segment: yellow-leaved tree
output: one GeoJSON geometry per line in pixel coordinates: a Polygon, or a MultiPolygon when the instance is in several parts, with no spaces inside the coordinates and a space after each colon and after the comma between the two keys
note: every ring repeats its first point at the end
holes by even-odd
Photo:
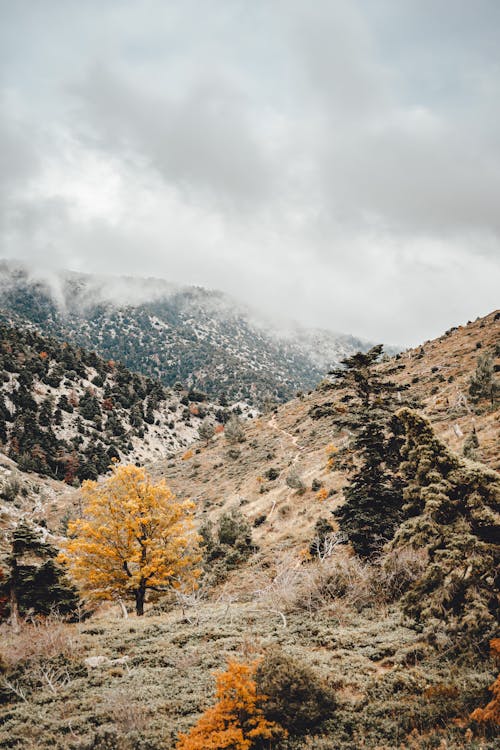
{"type": "Polygon", "coordinates": [[[67,564],[70,574],[84,594],[93,599],[111,599],[134,598],[137,615],[143,615],[146,590],[159,592],[184,585],[195,586],[199,572],[195,566],[200,558],[197,549],[198,536],[193,532],[192,501],[178,501],[163,480],[154,484],[144,470],[133,465],[114,466],[110,477],[103,482],[85,481],[81,488],[86,502],[82,518],[68,524],[69,537],[58,559],[67,564]]]}

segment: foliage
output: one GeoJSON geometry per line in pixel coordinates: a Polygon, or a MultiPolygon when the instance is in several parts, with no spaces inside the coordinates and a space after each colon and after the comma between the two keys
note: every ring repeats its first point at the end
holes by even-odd
{"type": "Polygon", "coordinates": [[[205,570],[211,580],[218,581],[223,580],[227,572],[236,568],[248,559],[251,554],[255,552],[257,548],[252,539],[252,529],[248,521],[238,508],[234,507],[228,512],[221,515],[215,525],[209,521],[205,522],[200,528],[201,546],[203,553],[203,562],[205,570]]]}
{"type": "Polygon", "coordinates": [[[213,424],[209,420],[205,418],[198,428],[198,433],[200,438],[205,441],[207,445],[215,434],[215,428],[213,424]]]}
{"type": "Polygon", "coordinates": [[[465,440],[463,446],[463,456],[471,460],[477,460],[478,456],[479,442],[475,428],[474,427],[465,440]]]}
{"type": "MultiPolygon", "coordinates": [[[[494,694],[492,699],[485,708],[478,708],[471,714],[470,719],[481,724],[488,725],[492,727],[500,727],[500,673],[489,689],[494,694]]],[[[500,667],[500,638],[495,638],[490,641],[490,649],[492,658],[497,662],[497,666],[500,667]]]]}
{"type": "MultiPolygon", "coordinates": [[[[76,480],[95,479],[101,474],[107,473],[111,458],[129,454],[134,448],[133,438],[143,438],[150,428],[144,423],[155,424],[155,411],[168,397],[162,384],[128,371],[122,364],[106,362],[94,353],[23,328],[0,324],[0,441],[5,444],[5,452],[25,471],[33,471],[72,483],[76,480]]],[[[168,422],[169,440],[173,445],[174,422],[168,422]]],[[[174,412],[177,407],[177,399],[174,403],[174,412]]]]}
{"type": "Polygon", "coordinates": [[[263,708],[266,718],[280,724],[292,734],[299,734],[311,729],[331,717],[336,705],[333,692],[323,680],[307,665],[277,647],[268,652],[257,668],[255,677],[258,691],[266,696],[263,708]]]}
{"type": "Polygon", "coordinates": [[[229,661],[226,671],[217,676],[216,698],[218,703],[206,710],[197,723],[188,734],[181,734],[175,750],[251,750],[262,746],[263,741],[268,740],[278,741],[286,735],[280,725],[265,718],[262,708],[264,696],[259,694],[254,678],[257,662],[248,664],[229,661]]]}
{"type": "Polygon", "coordinates": [[[483,400],[488,400],[493,407],[500,392],[500,385],[497,378],[495,377],[494,360],[492,355],[486,353],[478,357],[476,371],[471,375],[469,386],[469,394],[472,402],[476,404],[483,400]]]}
{"type": "Polygon", "coordinates": [[[31,614],[49,615],[52,611],[69,618],[76,616],[79,605],[79,598],[76,590],[66,578],[64,571],[55,561],[58,552],[53,546],[42,540],[40,533],[26,521],[21,521],[12,532],[10,540],[10,550],[6,560],[6,575],[0,583],[0,600],[4,599],[4,612],[10,614],[14,619],[19,613],[22,617],[31,614]]]}
{"type": "Polygon", "coordinates": [[[146,591],[159,592],[171,587],[178,588],[184,584],[194,586],[198,572],[193,566],[199,558],[195,548],[195,537],[189,532],[192,527],[191,511],[194,505],[188,501],[178,501],[163,481],[154,485],[144,469],[133,466],[114,466],[111,476],[103,483],[85,482],[82,489],[86,504],[83,518],[69,524],[68,529],[72,537],[65,544],[61,559],[66,562],[73,577],[86,595],[94,599],[135,598],[136,614],[143,615],[146,591]]]}
{"type": "Polygon", "coordinates": [[[374,367],[383,352],[380,344],[364,354],[360,352],[342,361],[345,368],[333,371],[338,387],[349,388],[348,394],[342,399],[349,405],[346,414],[334,420],[338,427],[347,427],[355,432],[353,448],[357,453],[358,465],[344,491],[345,502],[334,513],[340,527],[357,553],[366,558],[379,551],[384,542],[391,539],[401,519],[402,493],[403,484],[398,472],[400,442],[397,425],[391,417],[395,407],[395,394],[405,389],[388,379],[374,367]]]}
{"type": "Polygon", "coordinates": [[[334,528],[328,519],[324,517],[319,517],[315,524],[314,530],[315,534],[309,546],[309,554],[313,557],[321,556],[322,555],[329,540],[332,536],[334,532],[334,528]]]}
{"type": "Polygon", "coordinates": [[[422,624],[430,638],[452,637],[457,644],[480,647],[494,634],[499,615],[500,549],[498,542],[500,530],[500,479],[496,472],[458,457],[436,437],[429,422],[412,410],[405,408],[396,415],[405,432],[402,469],[408,483],[404,493],[406,519],[400,527],[389,548],[398,549],[408,547],[427,550],[429,561],[424,573],[411,587],[402,600],[405,612],[422,624]]]}
{"type": "Polygon", "coordinates": [[[241,443],[245,441],[245,435],[243,427],[241,421],[237,415],[233,414],[225,426],[224,433],[225,438],[228,443],[233,444],[241,443]]]}
{"type": "Polygon", "coordinates": [[[286,478],[286,482],[287,486],[291,488],[296,490],[299,494],[304,494],[306,487],[304,482],[297,471],[293,468],[289,473],[286,478]]]}

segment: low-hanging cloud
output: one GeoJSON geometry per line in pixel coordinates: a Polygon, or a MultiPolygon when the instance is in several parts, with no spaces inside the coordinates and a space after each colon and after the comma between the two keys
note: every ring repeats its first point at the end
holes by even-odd
{"type": "Polygon", "coordinates": [[[500,223],[496,200],[500,190],[499,77],[500,57],[493,30],[500,17],[498,3],[480,0],[472,14],[469,3],[385,2],[381,3],[290,0],[169,4],[162,1],[76,4],[49,0],[41,11],[22,1],[14,4],[0,3],[1,89],[0,150],[0,256],[27,260],[39,266],[162,277],[174,282],[218,287],[271,314],[379,340],[410,343],[435,335],[451,324],[490,311],[498,300],[500,223]]]}

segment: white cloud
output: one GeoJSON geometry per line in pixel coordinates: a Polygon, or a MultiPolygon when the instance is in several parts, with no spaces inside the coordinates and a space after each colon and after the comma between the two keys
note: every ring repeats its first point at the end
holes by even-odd
{"type": "Polygon", "coordinates": [[[472,14],[468,3],[428,3],[309,2],[297,0],[165,3],[159,0],[80,4],[49,0],[40,8],[22,0],[14,4],[0,2],[3,85],[0,149],[1,169],[0,254],[78,270],[164,276],[173,281],[218,287],[275,314],[379,340],[416,343],[470,317],[486,313],[498,302],[500,224],[496,200],[500,189],[500,151],[498,89],[500,58],[492,29],[499,4],[481,0],[472,14]]]}

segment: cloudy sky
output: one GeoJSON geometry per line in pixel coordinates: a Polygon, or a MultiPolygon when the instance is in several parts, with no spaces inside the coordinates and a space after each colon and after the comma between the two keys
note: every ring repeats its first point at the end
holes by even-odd
{"type": "Polygon", "coordinates": [[[297,321],[394,343],[413,344],[498,307],[500,280],[500,2],[494,0],[166,0],[0,0],[0,257],[27,260],[34,266],[158,277],[222,289],[268,313],[292,317],[297,321]]]}

